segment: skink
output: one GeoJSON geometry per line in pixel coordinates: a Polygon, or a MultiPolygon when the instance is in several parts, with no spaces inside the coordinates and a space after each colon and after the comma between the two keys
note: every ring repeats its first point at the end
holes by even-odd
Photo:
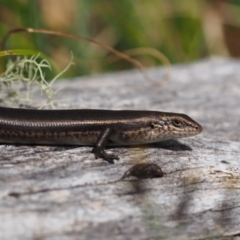
{"type": "Polygon", "coordinates": [[[134,145],[145,144],[191,136],[198,134],[202,131],[202,127],[194,120],[184,114],[153,111],[114,110],[96,110],[92,109],[66,110],[40,110],[0,107],[0,143],[23,144],[43,144],[66,145],[93,145],[93,152],[96,158],[102,158],[110,163],[114,163],[114,159],[118,159],[118,156],[107,153],[104,149],[106,145],[134,145]]]}

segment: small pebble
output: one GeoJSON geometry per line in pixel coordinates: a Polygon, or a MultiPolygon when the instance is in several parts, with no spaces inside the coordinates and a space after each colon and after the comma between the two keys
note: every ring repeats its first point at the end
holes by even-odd
{"type": "Polygon", "coordinates": [[[158,178],[163,177],[163,172],[161,168],[157,164],[147,163],[140,163],[142,164],[137,164],[133,166],[128,170],[125,172],[121,179],[124,179],[128,177],[132,176],[136,177],[140,179],[153,178],[158,178]]]}

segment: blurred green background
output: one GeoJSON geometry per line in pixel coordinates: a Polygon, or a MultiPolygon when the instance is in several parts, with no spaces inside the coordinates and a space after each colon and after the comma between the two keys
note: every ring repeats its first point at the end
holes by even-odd
{"type": "MultiPolygon", "coordinates": [[[[240,57],[240,0],[186,0],[182,1],[176,0],[89,0],[0,0],[0,38],[4,37],[8,30],[19,27],[27,27],[57,30],[80,35],[102,42],[120,51],[142,47],[151,47],[160,51],[173,63],[183,63],[215,55],[240,57]]],[[[72,39],[49,35],[20,33],[11,36],[4,49],[36,49],[48,56],[54,65],[56,71],[62,70],[68,63],[73,52],[75,65],[70,68],[65,76],[70,77],[93,74],[101,72],[114,71],[126,69],[134,67],[129,63],[124,61],[109,61],[110,54],[97,46],[72,39]]],[[[146,67],[161,65],[160,61],[150,56],[137,57],[146,67]]],[[[5,68],[4,62],[0,62],[0,69],[1,73],[5,68]]]]}

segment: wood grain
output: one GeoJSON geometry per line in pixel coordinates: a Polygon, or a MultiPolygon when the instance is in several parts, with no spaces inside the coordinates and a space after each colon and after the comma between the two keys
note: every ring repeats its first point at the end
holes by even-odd
{"type": "MultiPolygon", "coordinates": [[[[171,78],[167,85],[159,89],[146,82],[137,71],[133,71],[81,78],[70,81],[63,81],[56,84],[55,88],[64,87],[59,96],[58,108],[94,108],[117,109],[136,109],[181,112],[190,116],[202,125],[204,129],[203,133],[195,137],[151,145],[145,148],[114,148],[114,152],[120,156],[120,160],[113,165],[101,160],[95,160],[90,147],[64,147],[0,145],[0,240],[25,239],[61,239],[141,239],[236,239],[240,234],[240,179],[240,77],[239,61],[235,60],[214,58],[194,63],[173,66],[171,78]],[[165,173],[163,178],[140,180],[132,178],[117,182],[128,168],[139,162],[157,163],[165,173]]],[[[159,80],[164,72],[162,68],[149,70],[149,75],[159,80]]],[[[34,95],[42,102],[39,91],[34,95]]]]}

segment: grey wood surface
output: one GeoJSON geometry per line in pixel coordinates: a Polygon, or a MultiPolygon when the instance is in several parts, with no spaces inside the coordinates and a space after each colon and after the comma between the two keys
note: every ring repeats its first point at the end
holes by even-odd
{"type": "MultiPolygon", "coordinates": [[[[51,240],[80,239],[134,239],[138,240],[149,239],[237,239],[240,235],[240,87],[240,61],[228,59],[214,58],[194,63],[172,66],[171,79],[164,87],[158,88],[145,80],[137,70],[74,79],[70,81],[61,81],[55,84],[55,88],[64,87],[58,96],[58,108],[93,108],[116,109],[136,109],[181,112],[190,116],[201,124],[205,130],[199,136],[151,145],[144,148],[120,148],[108,149],[120,155],[120,160],[113,165],[101,160],[95,160],[90,147],[28,146],[0,145],[0,240],[43,239],[51,240]],[[140,180],[132,178],[117,182],[128,168],[139,162],[156,163],[161,166],[165,174],[163,178],[140,180]]],[[[148,69],[149,75],[155,79],[161,79],[164,73],[164,68],[148,69]]],[[[43,100],[37,91],[35,95],[41,105],[43,100]]]]}

